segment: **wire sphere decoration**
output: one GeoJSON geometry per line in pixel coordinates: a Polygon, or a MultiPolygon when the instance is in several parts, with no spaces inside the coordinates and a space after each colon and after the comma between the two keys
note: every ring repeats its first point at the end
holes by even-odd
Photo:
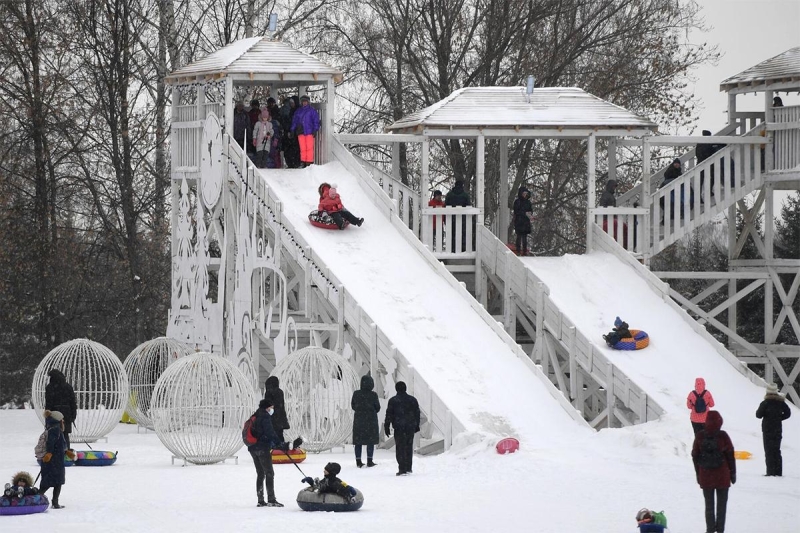
{"type": "Polygon", "coordinates": [[[359,378],[351,364],[347,359],[333,351],[315,346],[309,346],[291,353],[282,359],[276,366],[272,374],[278,377],[285,396],[285,403],[288,420],[294,434],[299,434],[304,439],[304,448],[312,452],[321,452],[343,444],[352,437],[353,412],[351,406],[352,393],[357,389],[359,378]]]}
{"type": "Polygon", "coordinates": [[[74,339],[58,346],[49,352],[39,364],[34,374],[31,397],[35,411],[40,420],[44,423],[45,392],[49,379],[48,373],[54,369],[60,370],[74,389],[76,399],[77,411],[70,438],[71,442],[93,442],[107,435],[119,423],[127,404],[129,393],[129,384],[126,372],[120,360],[110,349],[99,343],[86,339],[74,339]]]}
{"type": "Polygon", "coordinates": [[[156,383],[151,400],[149,415],[153,423],[156,434],[164,445],[174,456],[199,465],[216,463],[230,457],[242,447],[241,431],[245,420],[255,411],[258,401],[258,395],[249,379],[231,362],[222,356],[205,352],[199,352],[179,359],[167,367],[156,383]]]}
{"type": "Polygon", "coordinates": [[[193,353],[192,349],[187,345],[179,341],[166,337],[160,337],[140,344],[128,355],[123,364],[128,376],[130,387],[127,409],[128,414],[141,426],[150,429],[154,429],[153,423],[149,415],[153,391],[158,379],[170,364],[183,357],[193,353]]]}

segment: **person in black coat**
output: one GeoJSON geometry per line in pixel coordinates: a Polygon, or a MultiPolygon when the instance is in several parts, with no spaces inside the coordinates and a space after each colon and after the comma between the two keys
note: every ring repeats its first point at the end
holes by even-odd
{"type": "Polygon", "coordinates": [[[277,442],[284,442],[284,431],[290,428],[285,407],[284,393],[279,386],[279,380],[277,376],[270,376],[265,383],[265,392],[264,399],[273,406],[274,411],[271,417],[272,426],[277,436],[277,442]]]}
{"type": "Polygon", "coordinates": [[[337,477],[341,471],[341,467],[338,463],[330,462],[324,468],[324,476],[322,480],[305,477],[301,481],[310,485],[312,489],[321,494],[329,493],[337,495],[346,501],[352,501],[357,494],[356,489],[337,477]]]}
{"type": "Polygon", "coordinates": [[[374,380],[367,374],[361,377],[360,390],[354,391],[351,401],[351,407],[354,411],[353,431],[352,435],[357,467],[361,468],[365,464],[361,461],[363,444],[367,446],[367,467],[377,466],[373,461],[373,457],[375,445],[379,443],[379,429],[378,414],[380,407],[378,395],[374,391],[374,380]]]}
{"type": "Polygon", "coordinates": [[[617,181],[612,179],[606,182],[604,191],[601,196],[599,203],[600,207],[616,207],[616,203],[615,192],[617,185],[617,181]]]}
{"type": "Polygon", "coordinates": [[[273,413],[273,405],[267,400],[261,400],[258,409],[254,414],[256,418],[253,424],[252,431],[253,435],[257,437],[257,442],[247,448],[252,457],[257,474],[256,486],[258,499],[257,507],[284,507],[276,499],[274,488],[274,473],[272,461],[272,448],[289,450],[289,444],[279,440],[277,435],[273,428],[271,417],[273,413]],[[268,500],[264,500],[263,485],[266,485],[268,500]]]}
{"type": "Polygon", "coordinates": [[[516,249],[517,255],[523,256],[528,255],[528,237],[532,230],[531,220],[532,214],[532,207],[529,190],[525,187],[519,187],[518,195],[513,204],[513,220],[516,237],[516,249]]]}
{"type": "Polygon", "coordinates": [[[782,437],[782,421],[788,419],[791,415],[791,410],[785,401],[785,397],[779,394],[777,385],[770,383],[767,387],[767,392],[764,399],[759,406],[756,412],[756,417],[762,420],[762,433],[766,464],[766,476],[782,476],[782,457],[780,448],[782,437]]]}
{"type": "Polygon", "coordinates": [[[47,431],[46,452],[42,459],[41,482],[38,492],[43,495],[49,489],[53,487],[52,508],[57,509],[63,508],[59,501],[62,486],[65,482],[65,470],[64,457],[66,453],[73,460],[75,454],[68,450],[63,430],[65,423],[65,417],[61,412],[45,410],[45,430],[47,431]]]}
{"type": "MultiPolygon", "coordinates": [[[[469,193],[464,190],[464,180],[456,180],[453,188],[445,195],[445,207],[469,207],[471,204],[469,193]]],[[[451,239],[452,247],[451,251],[456,253],[466,251],[466,239],[467,231],[466,229],[467,219],[466,215],[462,215],[462,236],[461,249],[457,249],[456,244],[456,215],[453,215],[450,220],[452,237],[451,239]]],[[[473,226],[473,239],[475,233],[473,226]]]]}
{"type": "Polygon", "coordinates": [[[391,436],[390,426],[394,426],[396,451],[396,456],[399,468],[397,476],[412,474],[413,448],[414,434],[420,431],[420,410],[417,400],[406,392],[407,388],[404,382],[398,381],[395,386],[397,394],[389,400],[385,417],[384,428],[387,437],[391,436]]]}
{"type": "Polygon", "coordinates": [[[59,370],[53,369],[48,372],[49,382],[45,390],[45,409],[51,411],[57,411],[63,415],[64,427],[64,437],[66,441],[67,449],[71,449],[70,438],[69,436],[72,431],[72,427],[77,415],[77,410],[76,397],[73,388],[66,380],[65,375],[59,370]]]}
{"type": "MultiPolygon", "coordinates": [[[[682,175],[682,164],[679,158],[675,158],[668,168],[664,171],[664,178],[659,188],[663,188],[682,175]]],[[[670,217],[674,219],[675,213],[675,206],[676,198],[675,191],[671,191],[670,195],[671,203],[671,210],[670,217]]],[[[683,216],[683,201],[684,197],[683,184],[680,187],[680,215],[683,216]]],[[[660,205],[663,218],[664,214],[664,196],[660,200],[660,205]]],[[[690,204],[693,197],[693,191],[690,187],[690,204]]]]}

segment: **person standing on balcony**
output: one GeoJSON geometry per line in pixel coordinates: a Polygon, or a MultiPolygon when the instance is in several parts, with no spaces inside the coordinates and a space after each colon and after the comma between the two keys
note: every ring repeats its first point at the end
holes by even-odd
{"type": "MultiPolygon", "coordinates": [[[[250,108],[247,113],[249,118],[249,128],[248,135],[251,140],[254,136],[254,132],[255,126],[259,121],[261,115],[261,111],[259,102],[256,98],[250,101],[250,108]]],[[[248,152],[255,154],[256,152],[255,147],[251,142],[247,148],[248,152]]]]}
{"type": "Polygon", "coordinates": [[[782,97],[776,96],[773,99],[773,107],[783,107],[784,105],[781,98],[782,97]]]}
{"type": "MultiPolygon", "coordinates": [[[[469,207],[471,204],[469,193],[464,190],[464,180],[456,180],[453,189],[450,190],[445,197],[445,205],[448,207],[469,207]]],[[[466,215],[462,215],[462,250],[456,250],[456,234],[455,230],[456,226],[454,214],[451,226],[452,239],[451,237],[452,248],[451,252],[466,251],[466,228],[467,220],[466,215]]]]}
{"type": "Polygon", "coordinates": [[[301,167],[304,168],[314,163],[314,152],[315,134],[320,130],[320,118],[318,112],[310,104],[310,98],[305,95],[301,97],[301,107],[295,113],[292,121],[291,130],[297,138],[300,149],[300,157],[301,167]]]}
{"type": "Polygon", "coordinates": [[[612,179],[607,181],[605,187],[604,191],[601,196],[599,203],[601,207],[616,207],[615,191],[617,186],[617,181],[612,179]]]}
{"type": "Polygon", "coordinates": [[[514,227],[516,235],[516,252],[518,256],[528,256],[528,237],[532,230],[531,217],[532,219],[532,205],[529,198],[530,194],[528,189],[523,186],[518,191],[518,196],[515,200],[513,206],[513,213],[514,227]]]}
{"type": "Polygon", "coordinates": [[[237,101],[234,109],[233,132],[234,139],[240,147],[245,148],[245,136],[251,134],[251,126],[248,113],[244,109],[244,105],[242,101],[237,101]]]}
{"type": "Polygon", "coordinates": [[[253,135],[253,145],[256,151],[255,163],[258,168],[267,168],[267,165],[271,147],[271,142],[273,135],[273,126],[268,108],[261,111],[260,120],[255,124],[253,135]]]}

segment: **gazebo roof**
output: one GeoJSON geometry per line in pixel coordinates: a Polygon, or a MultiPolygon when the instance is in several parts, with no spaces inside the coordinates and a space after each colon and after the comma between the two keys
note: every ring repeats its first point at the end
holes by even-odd
{"type": "Polygon", "coordinates": [[[770,90],[796,89],[800,87],[800,47],[795,47],[762,62],[724,80],[720,85],[720,91],[736,93],[770,90]]]}
{"type": "Polygon", "coordinates": [[[176,83],[182,79],[192,79],[209,76],[216,77],[230,76],[243,79],[255,79],[257,75],[271,75],[277,79],[298,80],[303,78],[318,79],[341,78],[342,72],[311,55],[296,49],[287,43],[266,37],[254,37],[236,41],[213,53],[173,72],[166,77],[167,83],[176,83]]]}
{"type": "Polygon", "coordinates": [[[398,133],[425,130],[462,130],[478,128],[486,130],[497,129],[564,129],[575,130],[622,129],[657,130],[657,125],[651,121],[584,91],[574,87],[557,87],[535,88],[529,103],[524,87],[467,87],[458,90],[439,102],[409,115],[388,126],[386,130],[398,133]]]}

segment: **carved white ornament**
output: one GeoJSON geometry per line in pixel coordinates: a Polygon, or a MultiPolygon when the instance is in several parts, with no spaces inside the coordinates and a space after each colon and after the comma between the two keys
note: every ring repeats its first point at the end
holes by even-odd
{"type": "Polygon", "coordinates": [[[219,200],[223,185],[222,158],[222,133],[219,121],[215,114],[211,113],[206,118],[202,134],[201,155],[201,185],[203,202],[207,208],[213,209],[219,200]]]}
{"type": "Polygon", "coordinates": [[[201,352],[180,359],[168,367],[156,383],[150,409],[150,415],[159,439],[174,455],[194,464],[212,464],[230,457],[242,447],[241,430],[244,422],[257,408],[258,396],[250,381],[233,363],[219,355],[201,352]]]}
{"type": "Polygon", "coordinates": [[[285,404],[292,435],[301,435],[304,440],[304,449],[315,452],[324,451],[343,444],[349,440],[352,434],[353,414],[351,407],[351,399],[360,379],[351,365],[345,358],[333,351],[313,346],[310,346],[291,353],[279,362],[272,373],[279,378],[285,397],[285,404]]]}
{"type": "Polygon", "coordinates": [[[118,424],[127,405],[129,394],[129,385],[127,375],[120,360],[111,350],[99,343],[86,339],[76,339],[61,344],[48,353],[38,366],[34,375],[32,387],[32,400],[35,411],[40,420],[44,423],[45,395],[46,386],[49,382],[49,370],[58,369],[65,375],[66,381],[72,385],[76,396],[77,412],[71,435],[71,442],[93,442],[105,436],[118,424]]]}
{"type": "Polygon", "coordinates": [[[153,425],[150,415],[152,397],[156,382],[169,365],[182,357],[189,355],[192,351],[186,344],[166,337],[160,337],[141,344],[129,354],[123,365],[127,373],[130,386],[130,392],[127,409],[130,416],[141,426],[153,429],[153,425]]]}

